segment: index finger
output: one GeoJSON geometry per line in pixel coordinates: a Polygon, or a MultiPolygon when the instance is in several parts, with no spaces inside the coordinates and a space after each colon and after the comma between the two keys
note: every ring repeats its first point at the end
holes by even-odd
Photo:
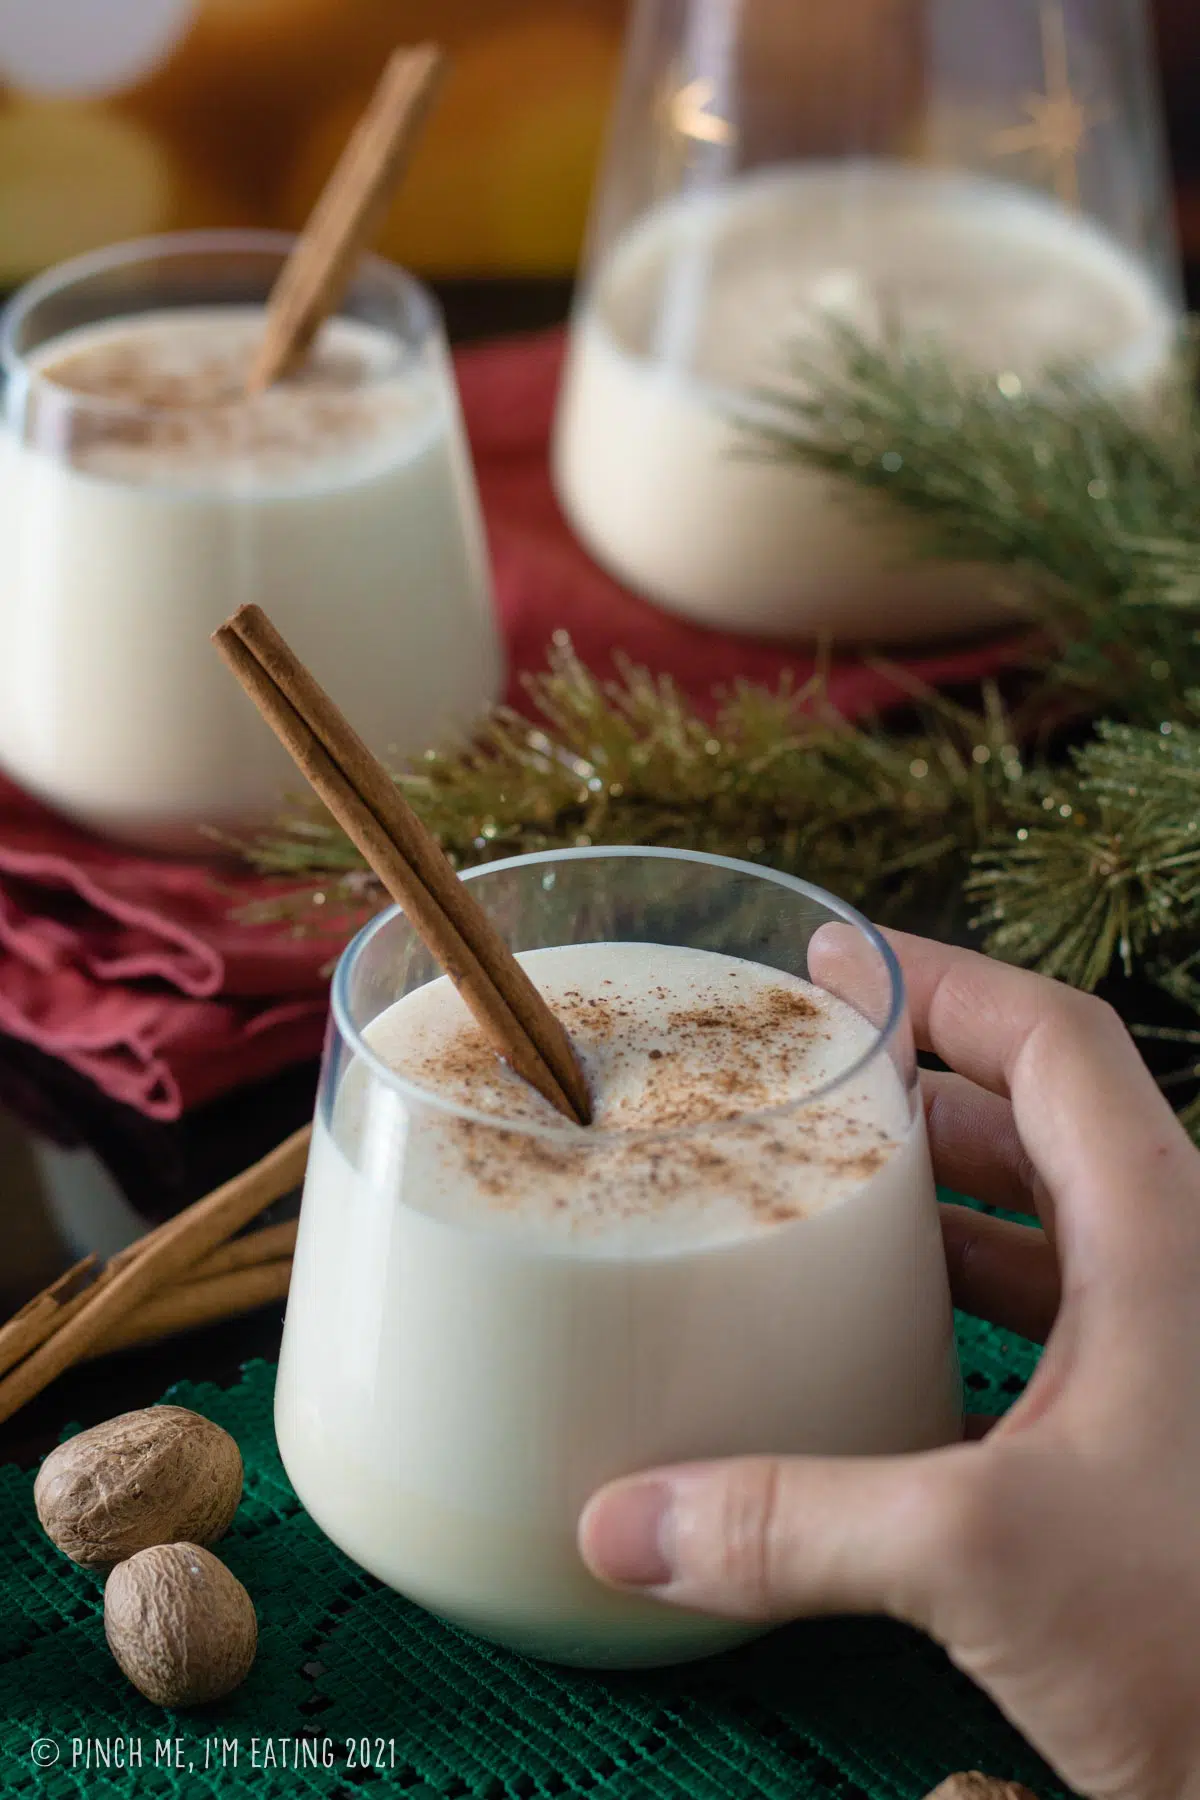
{"type": "Polygon", "coordinates": [[[1135,1238],[1140,1248],[1152,1226],[1153,1194],[1168,1202],[1196,1185],[1198,1157],[1114,1010],[1105,1003],[1058,982],[969,951],[901,933],[885,933],[904,971],[916,1043],[983,1087],[1010,1097],[1017,1130],[1032,1162],[1056,1197],[1087,1193],[1093,1217],[1107,1216],[1120,1236],[1135,1238]]]}
{"type": "MultiPolygon", "coordinates": [[[[1016,1099],[1032,1049],[1047,1036],[1087,1064],[1095,1081],[1111,1061],[1120,1069],[1123,1114],[1145,1106],[1174,1125],[1174,1117],[1115,1011],[1104,1003],[1061,982],[964,949],[896,931],[884,931],[904,974],[913,1032],[919,1049],[931,1051],[957,1072],[994,1093],[1016,1099]]],[[[1056,1086],[1058,1072],[1046,1070],[1056,1086]]]]}
{"type": "MultiPolygon", "coordinates": [[[[1194,1256],[1200,1161],[1114,1011],[1103,1003],[1052,980],[968,951],[897,932],[884,933],[902,967],[917,1044],[978,1085],[1010,1098],[1021,1144],[1055,1200],[1064,1266],[1079,1274],[1083,1241],[1100,1242],[1123,1257],[1142,1257],[1147,1245],[1176,1255],[1185,1239],[1194,1256]]],[[[849,934],[830,926],[815,935],[809,953],[810,969],[818,982],[854,953],[849,934]]]]}

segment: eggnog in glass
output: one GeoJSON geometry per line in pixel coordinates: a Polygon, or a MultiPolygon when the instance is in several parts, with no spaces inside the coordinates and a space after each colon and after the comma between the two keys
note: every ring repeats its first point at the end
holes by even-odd
{"type": "Polygon", "coordinates": [[[365,258],[338,314],[325,323],[301,371],[250,399],[242,387],[263,328],[264,302],[291,244],[276,233],[218,232],[145,240],[87,256],[29,284],[8,307],[0,333],[6,384],[0,463],[0,770],[85,827],[156,850],[198,850],[204,827],[245,830],[268,823],[297,781],[286,756],[209,648],[208,635],[238,604],[255,599],[268,609],[321,680],[345,697],[374,752],[398,761],[469,728],[501,691],[503,671],[474,482],[439,315],[426,291],[394,267],[365,258]]]}
{"type": "Polygon", "coordinates": [[[806,883],[749,865],[674,851],[605,848],[523,857],[470,872],[475,891],[573,1037],[593,1092],[594,1124],[570,1126],[495,1057],[399,911],[382,915],[351,944],[338,968],[279,1368],[275,1425],[286,1470],[313,1519],[360,1565],[432,1611],[498,1642],[550,1660],[597,1666],[652,1665],[707,1655],[751,1635],[747,1628],[603,1589],[581,1564],[574,1533],[586,1499],[608,1479],[667,1461],[764,1452],[872,1454],[930,1449],[960,1434],[960,1391],[945,1267],[902,980],[885,942],[851,910],[806,883]]]}

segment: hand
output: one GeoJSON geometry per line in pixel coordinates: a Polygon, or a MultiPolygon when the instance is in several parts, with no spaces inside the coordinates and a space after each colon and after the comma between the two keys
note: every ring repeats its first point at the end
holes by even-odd
{"type": "Polygon", "coordinates": [[[967,952],[893,935],[908,985],[917,1041],[956,1072],[925,1076],[926,1107],[938,1179],[984,1202],[1038,1216],[1040,1226],[1017,1226],[949,1207],[943,1225],[956,1304],[1048,1343],[1031,1385],[1006,1417],[975,1441],[927,1454],[885,1459],[764,1458],[662,1470],[614,1483],[592,1499],[579,1526],[582,1556],[602,1580],[738,1619],[770,1621],[821,1614],[885,1612],[925,1629],[983,1686],[1074,1789],[1100,1800],[1195,1800],[1200,1796],[1200,1156],[1174,1118],[1114,1012],[1096,999],[967,952]]]}

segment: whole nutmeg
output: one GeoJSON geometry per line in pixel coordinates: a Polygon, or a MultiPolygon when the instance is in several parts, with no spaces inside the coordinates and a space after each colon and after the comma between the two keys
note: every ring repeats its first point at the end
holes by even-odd
{"type": "Polygon", "coordinates": [[[257,1643],[257,1618],[248,1591],[213,1554],[195,1544],[182,1542],[146,1548],[113,1569],[106,1582],[104,1612],[106,1637],[116,1661],[129,1680],[150,1700],[166,1707],[185,1707],[219,1699],[238,1687],[253,1665],[257,1643]]]}
{"type": "Polygon", "coordinates": [[[35,1481],[34,1498],[38,1517],[49,1538],[72,1560],[84,1566],[109,1567],[151,1546],[183,1540],[204,1544],[217,1540],[229,1526],[241,1498],[243,1473],[241,1454],[230,1434],[200,1415],[176,1406],[154,1406],[118,1416],[68,1439],[46,1458],[35,1481]]]}
{"type": "Polygon", "coordinates": [[[962,1771],[949,1776],[926,1796],[926,1800],[1036,1800],[1036,1796],[1025,1786],[976,1771],[962,1771]]]}

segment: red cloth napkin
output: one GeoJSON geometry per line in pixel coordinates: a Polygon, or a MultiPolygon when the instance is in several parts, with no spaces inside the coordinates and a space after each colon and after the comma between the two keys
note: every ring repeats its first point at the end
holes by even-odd
{"type": "Polygon", "coordinates": [[[232,922],[230,912],[268,890],[262,881],[196,865],[155,860],[107,845],[59,819],[0,780],[0,1030],[60,1057],[115,1098],[156,1119],[174,1119],[185,1108],[319,1052],[326,1006],[323,969],[338,946],[329,940],[301,939],[276,927],[248,927],[232,922]]]}
{"type": "MultiPolygon", "coordinates": [[[[0,1030],[63,1059],[116,1099],[160,1120],[317,1053],[324,1030],[327,966],[337,942],[232,923],[231,911],[268,890],[260,880],[194,865],[155,860],[110,847],[68,825],[0,779],[0,1030]]],[[[669,617],[631,595],[603,573],[574,542],[557,508],[548,476],[547,447],[563,339],[557,332],[469,350],[459,358],[458,371],[494,560],[497,592],[514,673],[542,666],[552,632],[566,626],[584,662],[605,673],[617,647],[700,698],[733,675],[771,682],[788,666],[803,680],[813,666],[807,653],[713,633],[669,617]]],[[[911,671],[932,684],[970,680],[1004,665],[1006,648],[996,644],[911,659],[911,671]]],[[[832,698],[849,715],[888,701],[887,683],[859,662],[845,662],[832,674],[832,698]]]]}

